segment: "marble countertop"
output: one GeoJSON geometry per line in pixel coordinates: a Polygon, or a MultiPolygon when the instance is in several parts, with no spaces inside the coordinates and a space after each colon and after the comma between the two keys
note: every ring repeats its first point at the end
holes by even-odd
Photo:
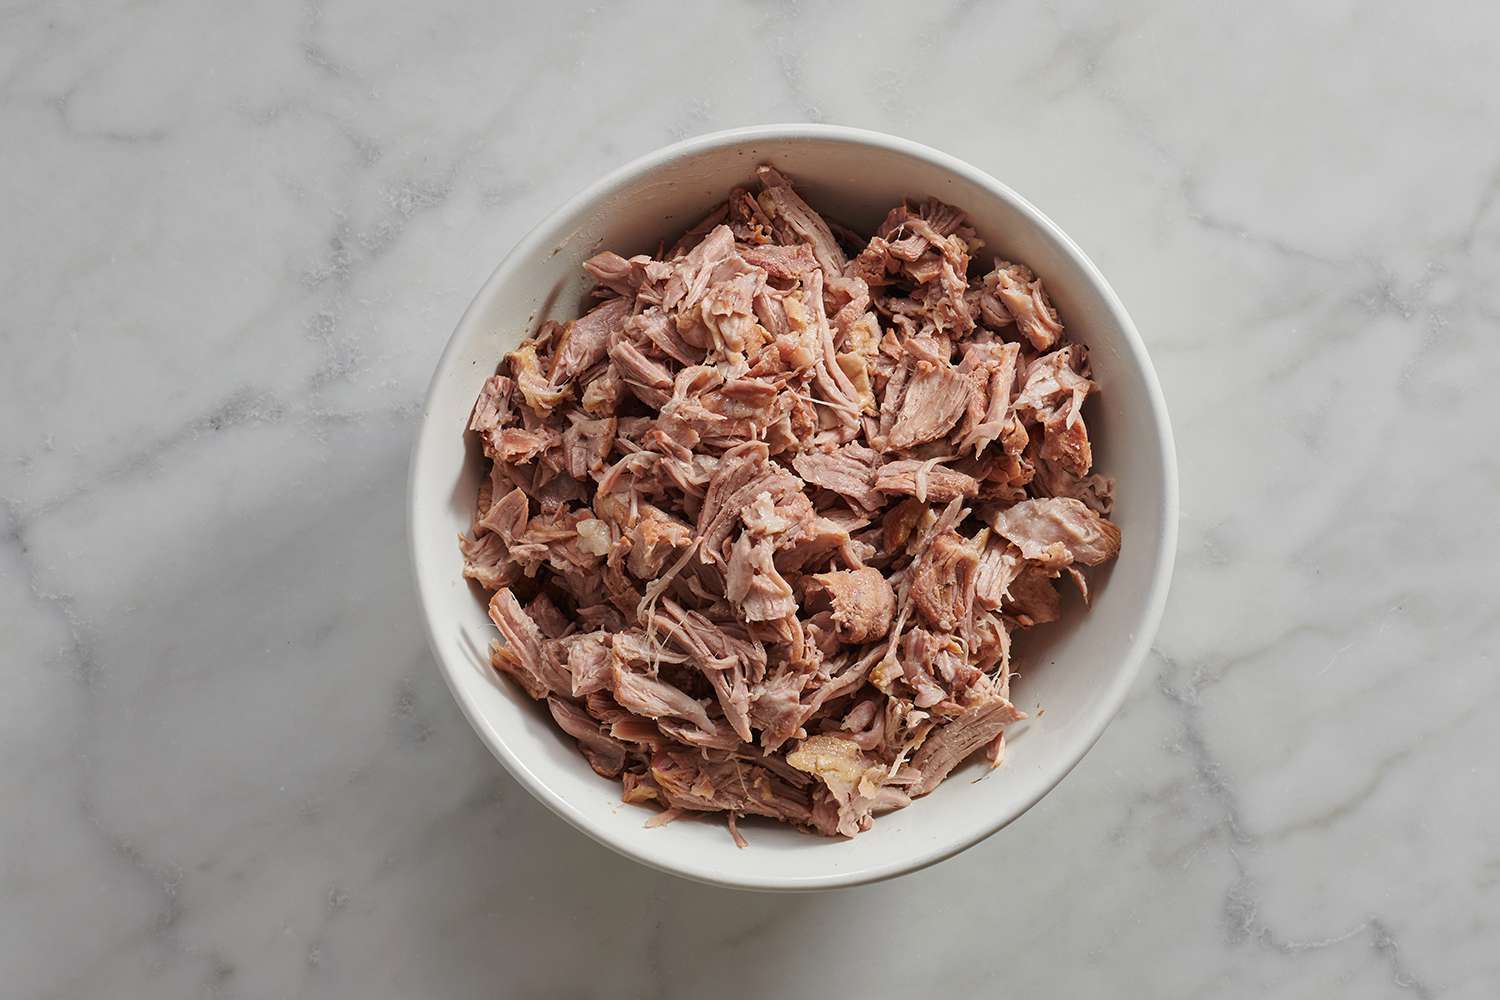
{"type": "Polygon", "coordinates": [[[0,755],[0,963],[9,997],[921,996],[1490,997],[1500,979],[1500,856],[1491,698],[1500,695],[1496,598],[1500,472],[1489,393],[1500,379],[1500,14],[1476,3],[1436,16],[1362,2],[1257,6],[1232,16],[1200,3],[900,5],[726,4],[696,15],[665,6],[348,3],[7,3],[0,12],[0,498],[0,755]],[[434,361],[470,296],[522,231],[601,172],[671,140],[722,127],[776,120],[836,121],[910,136],[970,160],[1030,196],[1092,255],[1130,307],[1157,364],[1179,436],[1183,516],[1175,586],[1154,653],[1118,720],[1070,779],[1003,834],[936,868],[878,886],[794,898],[716,891],[622,861],[552,817],[505,774],[462,720],[424,644],[406,560],[403,485],[416,410],[434,361]]]}

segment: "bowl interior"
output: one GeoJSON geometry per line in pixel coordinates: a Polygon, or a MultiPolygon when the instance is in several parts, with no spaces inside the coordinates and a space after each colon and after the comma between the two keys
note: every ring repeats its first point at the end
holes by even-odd
{"type": "Polygon", "coordinates": [[[1175,484],[1169,433],[1154,376],[1124,312],[1083,255],[1032,208],[972,168],[909,143],[845,129],[713,136],[629,167],[592,188],[528,235],[485,286],[457,329],[433,381],[412,465],[411,530],[418,582],[436,655],[474,727],[523,784],[574,825],[640,861],[696,879],[761,888],[807,888],[861,881],[909,870],[959,851],[1016,817],[1049,790],[1092,745],[1123,697],[1159,617],[1174,542],[1175,484]],[[867,233],[904,197],[934,196],[966,210],[990,252],[1026,263],[1042,276],[1072,337],[1088,345],[1100,391],[1087,410],[1099,470],[1118,478],[1114,517],[1124,534],[1121,555],[1105,572],[1092,572],[1093,608],[1070,598],[1063,621],[1035,629],[1017,644],[1016,702],[1033,717],[1011,729],[1006,765],[977,782],[985,767],[968,764],[931,795],[881,819],[853,842],[827,840],[767,823],[745,821],[749,849],[737,850],[718,818],[643,828],[652,811],[619,802],[619,786],[595,775],[539,706],[490,672],[487,650],[494,633],[481,594],[462,579],[456,536],[467,528],[481,468],[481,452],[463,429],[481,384],[502,356],[545,319],[576,317],[589,286],[579,264],[598,250],[651,251],[700,219],[763,161],[787,172],[816,210],[867,233]]]}

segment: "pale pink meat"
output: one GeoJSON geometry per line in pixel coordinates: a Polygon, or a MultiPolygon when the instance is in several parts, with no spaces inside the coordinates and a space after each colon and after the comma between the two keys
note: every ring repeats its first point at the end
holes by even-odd
{"type": "Polygon", "coordinates": [[[951,530],[936,537],[915,564],[911,578],[911,595],[915,608],[930,626],[942,632],[951,632],[968,618],[974,601],[979,555],[971,543],[951,530]]]}
{"type": "Polygon", "coordinates": [[[935,729],[912,758],[912,765],[922,777],[908,792],[914,796],[927,794],[947,777],[955,767],[997,737],[1009,724],[1023,719],[1027,716],[1005,698],[997,696],[967,709],[952,721],[935,729]]]}
{"type": "Polygon", "coordinates": [[[1061,566],[1076,562],[1089,566],[1097,566],[1115,557],[1119,550],[1121,538],[1117,527],[1081,502],[1070,498],[1043,498],[1023,501],[993,513],[990,522],[995,531],[1018,546],[1023,558],[1045,564],[1056,562],[1061,566]]]}
{"type": "Polygon", "coordinates": [[[918,362],[916,374],[908,379],[901,407],[886,443],[894,449],[906,449],[941,437],[947,433],[964,413],[969,401],[970,383],[965,375],[945,362],[918,362]]]}
{"type": "Polygon", "coordinates": [[[791,464],[797,473],[807,483],[839,493],[861,509],[868,511],[878,510],[885,502],[883,495],[875,488],[876,474],[881,462],[879,452],[850,442],[830,452],[802,451],[794,457],[791,464]]]}
{"type": "Polygon", "coordinates": [[[1062,335],[1063,327],[1042,286],[1042,281],[1025,265],[996,260],[994,271],[984,279],[984,285],[1000,302],[1020,331],[1037,351],[1045,351],[1053,347],[1062,335]]]}
{"type": "Polygon", "coordinates": [[[691,722],[701,729],[713,729],[713,724],[701,704],[679,689],[659,680],[616,665],[613,669],[611,691],[619,705],[643,717],[654,719],[673,717],[691,722]]]}
{"type": "Polygon", "coordinates": [[[481,435],[487,451],[494,452],[497,435],[511,417],[511,394],[514,388],[514,381],[503,375],[495,375],[487,379],[476,402],[468,427],[481,435]]]}
{"type": "Polygon", "coordinates": [[[577,320],[565,325],[555,352],[549,380],[556,385],[563,385],[604,358],[611,335],[622,329],[629,310],[629,302],[622,297],[605,302],[577,320]]]}
{"type": "Polygon", "coordinates": [[[773,561],[774,548],[770,540],[751,541],[750,534],[741,535],[732,547],[724,577],[725,597],[737,607],[746,622],[764,622],[795,614],[798,606],[791,587],[776,570],[773,561]]]}
{"type": "Polygon", "coordinates": [[[609,689],[611,682],[611,644],[609,634],[603,631],[573,635],[564,641],[566,652],[564,662],[570,678],[570,693],[574,698],[609,689]]]}
{"type": "Polygon", "coordinates": [[[623,769],[628,749],[623,743],[602,731],[600,724],[577,705],[557,697],[548,696],[547,701],[551,715],[560,727],[577,741],[580,752],[584,755],[596,772],[605,777],[617,777],[623,769]]]}
{"type": "Polygon", "coordinates": [[[934,461],[900,460],[881,465],[876,478],[875,488],[884,493],[912,496],[922,502],[945,503],[959,497],[974,497],[978,491],[978,482],[970,475],[954,470],[934,461]]]}
{"type": "Polygon", "coordinates": [[[493,665],[498,669],[513,676],[533,698],[541,699],[552,691],[570,691],[571,679],[559,668],[550,664],[542,655],[543,636],[540,629],[520,605],[510,589],[502,588],[495,593],[489,604],[490,617],[506,641],[492,645],[491,656],[493,665]]]}
{"type": "Polygon", "coordinates": [[[895,596],[890,583],[879,570],[867,566],[854,570],[834,571],[812,575],[812,579],[827,592],[832,608],[832,618],[838,638],[843,642],[862,643],[874,641],[884,637],[889,631],[895,611],[895,596]]]}
{"type": "Polygon", "coordinates": [[[658,825],[688,813],[722,813],[742,847],[741,817],[757,816],[833,837],[851,837],[933,789],[971,756],[998,765],[1006,751],[1005,728],[1026,718],[1011,701],[1012,633],[1061,618],[1060,578],[1091,599],[1086,572],[1119,553],[1112,482],[1097,472],[1083,404],[1096,390],[1083,345],[1070,341],[1039,277],[1021,264],[997,260],[987,275],[970,265],[984,244],[961,210],[933,199],[909,200],[889,212],[869,240],[818,214],[778,171],[766,165],[677,239],[629,256],[605,249],[583,264],[597,286],[577,318],[546,319],[482,381],[466,427],[488,464],[460,550],[462,575],[491,595],[491,667],[540,701],[595,772],[620,784],[624,801],[655,805],[658,825]]]}

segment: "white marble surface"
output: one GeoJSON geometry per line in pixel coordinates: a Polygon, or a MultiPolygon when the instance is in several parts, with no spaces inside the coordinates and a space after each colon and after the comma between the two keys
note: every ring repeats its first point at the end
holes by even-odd
{"type": "Polygon", "coordinates": [[[1429,11],[1359,2],[1222,9],[1202,3],[853,5],[739,3],[692,15],[661,5],[338,3],[4,3],[0,10],[0,654],[0,993],[18,997],[912,996],[1491,997],[1500,981],[1500,851],[1493,715],[1500,468],[1489,396],[1500,377],[1500,15],[1483,3],[1429,11]],[[803,119],[861,124],[938,145],[989,170],[1033,198],[1091,252],[1132,310],[1159,368],[1178,430],[1184,511],[1176,585],[1154,655],[1120,718],[1070,779],[1009,830],[938,868],[876,887],[793,899],[691,886],[625,862],[553,819],[502,772],[459,716],[422,642],[404,550],[403,482],[415,408],[443,343],[473,291],[521,232],[598,173],[675,138],[734,124],[803,119]]]}

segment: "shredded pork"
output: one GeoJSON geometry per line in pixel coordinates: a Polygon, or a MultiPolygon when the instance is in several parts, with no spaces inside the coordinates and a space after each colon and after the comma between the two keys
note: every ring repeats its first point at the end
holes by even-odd
{"type": "Polygon", "coordinates": [[[1070,343],[1040,277],[1022,264],[996,259],[987,273],[977,262],[982,243],[959,209],[931,200],[896,207],[864,245],[813,211],[784,175],[767,166],[660,257],[602,252],[584,265],[597,282],[595,306],[567,324],[547,323],[507,357],[483,387],[468,424],[490,462],[469,535],[460,540],[465,576],[491,593],[492,665],[540,702],[600,776],[622,781],[624,801],[657,804],[661,823],[688,812],[725,812],[739,844],[738,817],[752,814],[847,838],[870,828],[876,813],[904,807],[980,752],[995,767],[1003,760],[1005,727],[1027,716],[1010,701],[1012,633],[1061,616],[1060,577],[1089,600],[1084,571],[1115,558],[1121,534],[1109,520],[1113,484],[1095,472],[1081,406],[1095,388],[1082,344],[1070,343]]]}

